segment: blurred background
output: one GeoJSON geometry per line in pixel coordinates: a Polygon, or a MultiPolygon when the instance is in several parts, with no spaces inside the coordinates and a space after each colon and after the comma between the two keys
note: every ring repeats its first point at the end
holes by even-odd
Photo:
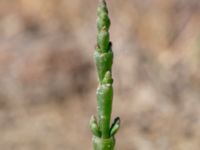
{"type": "MultiPolygon", "coordinates": [[[[0,149],[7,150],[92,150],[91,141],[92,136],[89,129],[89,122],[91,115],[96,114],[96,102],[95,93],[98,82],[93,58],[93,54],[96,41],[96,14],[97,0],[0,0],[0,149]]],[[[120,116],[122,121],[121,128],[116,137],[117,139],[116,150],[200,150],[200,0],[107,0],[112,23],[111,30],[111,39],[113,43],[113,49],[115,56],[113,69],[115,93],[113,107],[113,117],[120,116]]]]}

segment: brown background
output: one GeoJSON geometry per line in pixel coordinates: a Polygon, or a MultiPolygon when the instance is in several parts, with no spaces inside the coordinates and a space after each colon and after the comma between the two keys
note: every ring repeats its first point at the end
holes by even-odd
{"type": "MultiPolygon", "coordinates": [[[[88,122],[92,114],[96,114],[96,107],[95,92],[97,85],[97,77],[93,59],[93,53],[96,40],[96,28],[95,24],[97,0],[0,0],[0,150],[92,150],[91,139],[88,122]]],[[[115,93],[113,108],[113,117],[120,116],[122,121],[121,128],[116,137],[117,141],[116,150],[200,150],[200,0],[108,0],[108,4],[112,23],[111,30],[111,38],[114,44],[113,48],[115,55],[113,70],[115,93]]]]}

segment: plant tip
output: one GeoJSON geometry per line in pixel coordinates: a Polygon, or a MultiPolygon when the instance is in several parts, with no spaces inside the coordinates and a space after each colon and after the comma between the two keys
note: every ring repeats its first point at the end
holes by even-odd
{"type": "Polygon", "coordinates": [[[101,4],[105,4],[106,6],[106,1],[104,0],[99,0],[100,5],[101,4]]]}

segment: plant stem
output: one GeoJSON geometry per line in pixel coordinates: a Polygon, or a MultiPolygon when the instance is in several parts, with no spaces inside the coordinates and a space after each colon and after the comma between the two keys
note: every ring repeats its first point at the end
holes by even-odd
{"type": "Polygon", "coordinates": [[[110,122],[112,109],[113,89],[112,85],[113,83],[112,74],[113,54],[112,49],[112,45],[110,41],[109,29],[110,27],[110,20],[108,14],[108,9],[105,0],[99,0],[99,5],[97,9],[97,27],[98,31],[97,38],[97,46],[94,55],[95,60],[98,74],[99,84],[96,94],[97,96],[97,102],[98,120],[93,116],[91,119],[90,124],[91,130],[93,134],[93,146],[94,150],[114,150],[115,140],[114,136],[118,130],[120,126],[120,121],[119,117],[116,118],[111,126],[110,127],[110,122]]]}

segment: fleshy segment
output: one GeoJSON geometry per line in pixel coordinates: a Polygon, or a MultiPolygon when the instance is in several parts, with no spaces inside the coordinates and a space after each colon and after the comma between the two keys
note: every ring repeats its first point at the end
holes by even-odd
{"type": "Polygon", "coordinates": [[[100,0],[100,3],[97,9],[97,27],[98,31],[97,40],[97,46],[94,55],[94,57],[96,64],[98,74],[99,84],[96,94],[97,96],[97,101],[98,121],[93,115],[90,121],[90,127],[93,134],[93,146],[94,150],[114,150],[115,143],[115,139],[114,137],[116,133],[120,127],[120,120],[118,116],[114,121],[110,127],[111,114],[112,110],[113,88],[112,70],[113,58],[112,45],[110,41],[109,29],[110,27],[110,20],[108,15],[108,11],[105,0],[100,0]]]}

